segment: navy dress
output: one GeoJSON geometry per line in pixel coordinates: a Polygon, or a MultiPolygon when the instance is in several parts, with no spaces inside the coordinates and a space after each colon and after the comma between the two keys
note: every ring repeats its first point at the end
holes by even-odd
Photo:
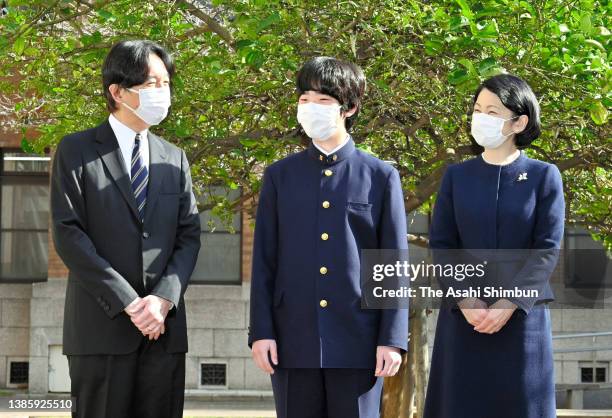
{"type": "MultiPolygon", "coordinates": [[[[551,418],[556,416],[550,316],[546,303],[554,298],[549,286],[544,286],[539,298],[510,299],[519,307],[501,330],[493,334],[485,334],[475,331],[455,304],[447,301],[439,310],[424,416],[430,418],[551,418]]],[[[556,166],[528,158],[521,152],[520,156],[510,164],[502,166],[486,163],[481,156],[449,167],[443,179],[436,203],[430,233],[430,247],[436,249],[559,249],[563,234],[565,210],[561,177],[556,166]]]]}

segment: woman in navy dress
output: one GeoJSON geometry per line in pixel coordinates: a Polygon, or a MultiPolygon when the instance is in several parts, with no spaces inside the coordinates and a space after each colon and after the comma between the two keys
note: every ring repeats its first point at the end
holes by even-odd
{"type": "MultiPolygon", "coordinates": [[[[527,157],[521,150],[540,135],[539,107],[536,97],[527,83],[518,77],[502,74],[486,80],[475,93],[471,132],[474,139],[484,150],[478,157],[450,166],[445,173],[435,206],[430,233],[430,248],[435,249],[502,249],[554,250],[560,247],[564,225],[564,202],[561,176],[556,166],[527,157]]],[[[538,297],[510,297],[506,299],[467,298],[453,301],[446,299],[439,312],[424,414],[425,418],[551,418],[556,416],[550,316],[547,304],[554,298],[546,277],[538,297]]]]}

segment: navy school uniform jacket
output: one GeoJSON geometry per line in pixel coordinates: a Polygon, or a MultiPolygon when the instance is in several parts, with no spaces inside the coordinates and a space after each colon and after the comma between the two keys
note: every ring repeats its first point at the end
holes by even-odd
{"type": "Polygon", "coordinates": [[[249,346],[259,339],[275,339],[278,347],[279,368],[375,368],[376,346],[394,346],[406,351],[408,332],[408,309],[361,309],[360,249],[407,249],[406,216],[400,178],[396,169],[380,160],[355,148],[353,139],[333,155],[326,156],[311,143],[309,148],[270,165],[265,171],[258,205],[255,229],[250,307],[249,346]]]}

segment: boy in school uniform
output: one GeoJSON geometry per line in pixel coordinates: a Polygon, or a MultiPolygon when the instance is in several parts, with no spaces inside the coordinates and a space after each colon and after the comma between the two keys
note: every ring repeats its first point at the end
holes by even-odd
{"type": "Polygon", "coordinates": [[[271,376],[278,418],[328,418],[379,417],[383,377],[396,375],[401,362],[401,352],[407,349],[408,313],[407,309],[361,309],[360,254],[361,249],[407,249],[406,219],[403,194],[398,171],[390,165],[357,149],[349,131],[356,119],[365,90],[365,78],[361,69],[354,64],[329,57],[317,57],[308,61],[299,72],[297,82],[299,98],[297,118],[306,135],[313,140],[307,149],[276,162],[265,170],[256,217],[252,276],[249,342],[256,365],[271,376]]]}

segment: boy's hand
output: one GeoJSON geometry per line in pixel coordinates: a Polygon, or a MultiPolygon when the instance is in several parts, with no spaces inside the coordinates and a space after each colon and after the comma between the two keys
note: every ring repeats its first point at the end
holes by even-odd
{"type": "Polygon", "coordinates": [[[398,371],[402,361],[402,357],[399,348],[387,346],[377,346],[375,377],[387,377],[394,376],[398,371]]]}
{"type": "Polygon", "coordinates": [[[252,345],[252,357],[258,367],[265,372],[272,375],[274,373],[274,369],[269,360],[271,358],[273,364],[278,365],[277,345],[274,339],[264,339],[255,341],[252,345]]]}

